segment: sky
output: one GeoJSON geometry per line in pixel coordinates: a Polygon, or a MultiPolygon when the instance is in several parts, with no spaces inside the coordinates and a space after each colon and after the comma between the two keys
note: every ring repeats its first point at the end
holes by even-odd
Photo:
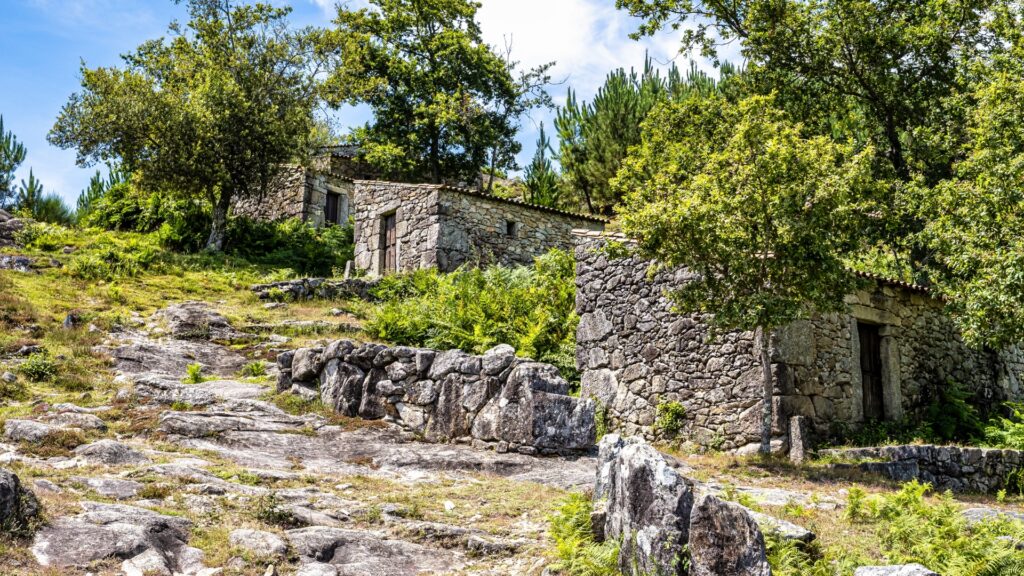
{"type": "MultiPolygon", "coordinates": [[[[186,20],[185,7],[170,0],[0,0],[0,110],[6,129],[12,131],[29,151],[16,180],[27,179],[30,168],[48,191],[58,192],[72,207],[97,167],[77,167],[75,151],[55,148],[45,138],[67,98],[80,88],[80,65],[91,67],[120,65],[120,55],[132,51],[144,41],[164,36],[171,20],[186,20]]],[[[690,61],[679,54],[679,33],[666,32],[637,42],[627,38],[637,22],[614,8],[614,0],[483,0],[478,16],[486,43],[500,47],[511,41],[514,58],[527,68],[555,60],[552,76],[557,83],[548,89],[556,103],[564,102],[567,89],[572,87],[581,99],[588,100],[597,90],[610,70],[620,67],[642,67],[645,53],[665,67],[673,60],[683,68],[690,61]]],[[[291,22],[296,25],[330,26],[335,0],[274,0],[274,4],[291,4],[291,22]]],[[[539,111],[524,119],[520,139],[524,146],[518,162],[524,166],[533,154],[540,122],[550,127],[554,112],[539,111]]],[[[373,117],[369,110],[364,107],[340,110],[336,117],[342,128],[363,124],[373,117]]],[[[365,0],[352,0],[350,6],[359,7],[365,0]]],[[[703,68],[711,70],[707,63],[697,62],[703,68]]]]}

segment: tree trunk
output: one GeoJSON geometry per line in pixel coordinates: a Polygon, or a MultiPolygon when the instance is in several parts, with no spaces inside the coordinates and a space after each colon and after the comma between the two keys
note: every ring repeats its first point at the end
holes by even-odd
{"type": "Polygon", "coordinates": [[[755,345],[758,350],[762,369],[763,385],[763,400],[762,420],[760,453],[765,455],[770,454],[773,416],[773,387],[769,348],[769,337],[764,327],[758,327],[755,332],[755,345]]]}
{"type": "Polygon", "coordinates": [[[223,250],[226,236],[227,217],[230,206],[231,195],[227,190],[222,190],[214,207],[211,230],[205,249],[211,252],[219,252],[223,250]]]}

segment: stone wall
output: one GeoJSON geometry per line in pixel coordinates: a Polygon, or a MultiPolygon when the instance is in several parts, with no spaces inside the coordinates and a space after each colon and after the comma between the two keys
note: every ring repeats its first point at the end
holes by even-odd
{"type": "Polygon", "coordinates": [[[572,229],[603,230],[603,222],[599,220],[444,186],[366,181],[356,183],[356,267],[376,275],[384,273],[382,225],[385,215],[396,214],[398,270],[435,267],[443,271],[452,271],[466,262],[497,263],[505,265],[532,264],[534,258],[553,248],[570,249],[572,245],[572,229]]]}
{"type": "MultiPolygon", "coordinates": [[[[905,481],[915,478],[922,482],[927,482],[940,491],[950,490],[956,492],[993,493],[1001,489],[1008,488],[1007,483],[1013,473],[1021,474],[1024,469],[1024,451],[925,445],[894,446],[829,450],[825,453],[852,460],[880,460],[893,465],[893,469],[868,463],[866,469],[880,472],[895,480],[905,481]]],[[[1024,481],[1024,478],[1018,477],[1017,482],[1024,481]]]]}
{"type": "Polygon", "coordinates": [[[504,265],[531,265],[535,257],[555,248],[570,251],[573,247],[572,231],[576,229],[603,230],[603,221],[558,211],[538,209],[515,201],[504,200],[466,190],[443,187],[439,193],[441,225],[437,249],[437,261],[440,269],[450,271],[467,262],[496,263],[504,265]]]}
{"type": "Polygon", "coordinates": [[[284,166],[266,192],[261,196],[236,200],[232,210],[235,215],[261,220],[273,221],[291,218],[297,218],[317,226],[324,225],[326,200],[328,193],[336,193],[340,195],[339,212],[341,222],[346,222],[351,214],[353,201],[354,185],[350,179],[325,170],[330,164],[327,159],[314,160],[313,166],[309,168],[293,165],[284,166]]]}
{"type": "Polygon", "coordinates": [[[465,442],[499,451],[515,451],[527,454],[548,454],[584,451],[591,449],[595,438],[594,402],[569,396],[569,386],[553,366],[515,357],[512,347],[501,345],[481,356],[473,356],[457,350],[443,352],[340,340],[321,348],[304,348],[278,356],[279,377],[278,389],[322,400],[325,405],[346,416],[388,420],[431,442],[465,442]]]}
{"type": "MultiPolygon", "coordinates": [[[[607,410],[614,429],[651,438],[659,437],[654,425],[658,403],[676,401],[686,406],[686,417],[681,436],[701,445],[722,449],[752,448],[760,436],[761,380],[752,333],[731,332],[712,338],[700,314],[675,314],[665,292],[688,280],[684,270],[662,270],[650,278],[650,263],[632,258],[610,259],[600,250],[608,238],[597,234],[577,234],[577,310],[581,317],[577,335],[577,364],[582,373],[583,393],[598,400],[607,410]]],[[[814,437],[860,425],[864,420],[858,321],[879,327],[885,419],[898,419],[915,412],[933,398],[937,389],[955,380],[974,394],[975,403],[985,411],[1005,400],[1021,398],[1022,355],[1017,347],[1000,351],[976,351],[965,345],[940,303],[921,288],[865,278],[865,288],[848,297],[846,313],[822,315],[784,327],[771,337],[774,382],[775,434],[782,443],[789,417],[806,415],[814,437]]]]}
{"type": "Polygon", "coordinates": [[[384,272],[382,227],[384,215],[396,214],[397,254],[397,267],[399,271],[407,271],[436,266],[439,228],[438,199],[438,186],[369,181],[358,181],[355,187],[355,264],[357,268],[378,276],[384,272]]]}
{"type": "Polygon", "coordinates": [[[576,308],[581,317],[577,333],[577,367],[582,373],[582,397],[595,397],[610,419],[612,429],[623,434],[658,438],[654,425],[659,402],[681,402],[686,408],[686,421],[679,435],[701,445],[724,449],[736,449],[759,441],[762,387],[760,367],[751,333],[726,333],[713,340],[700,315],[675,315],[665,294],[666,287],[687,280],[685,272],[663,270],[649,280],[647,273],[648,264],[633,258],[611,259],[597,250],[605,243],[603,237],[581,237],[577,247],[576,308]]]}
{"type": "Polygon", "coordinates": [[[276,295],[281,294],[280,300],[296,301],[316,299],[333,299],[356,298],[364,300],[371,300],[370,290],[377,285],[378,281],[356,278],[341,280],[329,280],[322,278],[303,278],[272,283],[253,285],[250,289],[262,300],[277,300],[276,295]]]}

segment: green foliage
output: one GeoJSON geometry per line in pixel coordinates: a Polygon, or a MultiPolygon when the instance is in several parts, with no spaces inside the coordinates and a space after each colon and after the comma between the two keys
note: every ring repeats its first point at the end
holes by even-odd
{"type": "Polygon", "coordinates": [[[337,55],[334,68],[323,89],[327,100],[334,105],[364,103],[374,109],[374,121],[354,131],[351,137],[360,145],[365,159],[391,177],[438,182],[476,182],[485,165],[492,171],[516,167],[514,158],[520,147],[514,138],[519,118],[529,109],[548,100],[542,88],[547,82],[548,64],[515,76],[515,64],[507,53],[501,56],[483,41],[476,17],[479,4],[469,0],[371,0],[367,8],[353,9],[340,4],[335,28],[320,35],[320,49],[337,55]]]}
{"type": "Polygon", "coordinates": [[[28,390],[24,383],[20,380],[16,379],[10,382],[4,379],[0,378],[0,401],[14,400],[15,401],[22,401],[28,399],[28,390]]]}
{"type": "Polygon", "coordinates": [[[656,408],[656,414],[655,427],[664,435],[668,437],[674,437],[682,430],[685,424],[686,409],[684,405],[676,401],[666,401],[658,404],[656,408]]]}
{"type": "Polygon", "coordinates": [[[108,164],[108,174],[105,179],[98,169],[90,180],[89,184],[78,197],[75,215],[76,221],[82,222],[96,207],[99,201],[113,188],[128,181],[129,175],[116,164],[108,164]]]}
{"type": "Polygon", "coordinates": [[[1018,450],[1024,450],[1024,403],[1007,403],[1006,408],[1010,413],[1009,417],[1001,416],[994,418],[985,428],[985,441],[992,446],[1002,448],[1018,450]]]}
{"type": "Polygon", "coordinates": [[[554,168],[551,160],[548,156],[551,146],[550,141],[545,133],[544,124],[541,122],[536,152],[531,162],[526,168],[524,174],[524,180],[528,193],[525,200],[534,204],[556,208],[562,207],[562,190],[558,175],[554,168]]]}
{"type": "Polygon", "coordinates": [[[31,218],[40,222],[63,224],[70,224],[73,220],[73,215],[60,196],[53,193],[45,193],[44,188],[38,179],[34,176],[34,172],[30,170],[28,181],[22,180],[16,196],[15,209],[20,216],[31,218]]]}
{"type": "Polygon", "coordinates": [[[262,361],[254,361],[245,365],[239,372],[240,376],[250,378],[261,378],[267,375],[266,363],[262,361]]]}
{"type": "Polygon", "coordinates": [[[33,382],[39,382],[52,380],[58,373],[58,366],[48,353],[44,352],[38,352],[30,355],[18,368],[20,372],[33,382]]]}
{"type": "Polygon", "coordinates": [[[314,132],[315,82],[307,31],[290,30],[286,23],[290,9],[263,4],[238,5],[232,0],[187,0],[189,19],[186,25],[171,24],[169,39],[150,40],[124,58],[125,68],[82,68],[82,91],[71,96],[50,134],[50,142],[63,148],[77,148],[80,165],[100,161],[120,161],[144,188],[209,202],[213,216],[207,248],[221,250],[229,208],[233,198],[258,194],[269,185],[279,166],[307,148],[306,141],[314,132]]]}
{"type": "Polygon", "coordinates": [[[192,363],[187,366],[186,375],[182,381],[187,384],[198,384],[207,380],[203,372],[203,366],[198,363],[192,363]]]}
{"type": "Polygon", "coordinates": [[[1014,542],[1024,539],[1024,524],[1000,517],[969,525],[949,492],[942,494],[936,502],[924,499],[930,487],[915,481],[904,485],[898,493],[859,497],[866,502],[858,507],[862,512],[858,514],[859,521],[876,523],[883,552],[891,564],[918,563],[946,576],[1009,575],[1019,574],[1024,568],[1024,552],[1015,549],[1014,542]]]}
{"type": "Polygon", "coordinates": [[[567,576],[619,576],[618,566],[619,542],[595,543],[590,519],[594,504],[587,495],[580,493],[570,493],[561,502],[556,512],[548,517],[549,532],[555,543],[555,554],[557,561],[551,568],[567,576]]]}
{"type": "Polygon", "coordinates": [[[165,262],[166,258],[152,236],[103,234],[85,249],[80,249],[73,254],[65,269],[73,277],[85,280],[94,280],[111,281],[119,278],[134,277],[146,272],[159,270],[165,262]]]}
{"type": "Polygon", "coordinates": [[[299,275],[330,276],[335,268],[342,268],[347,261],[354,259],[353,225],[316,227],[296,219],[273,222],[264,222],[235,217],[229,224],[226,243],[227,251],[255,263],[291,268],[299,275]]]}
{"type": "MultiPolygon", "coordinates": [[[[575,197],[574,204],[584,206],[591,212],[608,213],[621,199],[620,191],[613,188],[611,182],[621,166],[630,148],[640,143],[642,122],[658,104],[694,93],[710,94],[719,91],[719,83],[692,65],[685,78],[673,64],[665,78],[653,67],[651,59],[647,59],[642,73],[620,69],[610,72],[591,103],[578,103],[574,92],[570,88],[566,104],[558,110],[555,125],[560,141],[558,157],[565,180],[575,197]]],[[[735,68],[727,64],[720,71],[725,84],[738,72],[735,68]]]]}
{"type": "Polygon", "coordinates": [[[14,174],[19,166],[24,162],[27,150],[11,131],[5,131],[2,115],[0,117],[0,209],[6,208],[12,203],[15,193],[13,186],[14,174]]]}
{"type": "Polygon", "coordinates": [[[440,349],[457,348],[479,354],[503,342],[516,348],[518,354],[556,365],[570,378],[575,374],[574,352],[575,330],[578,320],[575,311],[575,280],[574,261],[570,253],[554,250],[536,259],[533,267],[509,268],[494,266],[483,269],[468,266],[446,275],[428,269],[385,278],[373,293],[384,302],[374,309],[365,328],[374,337],[400,344],[422,346],[440,349]]]}
{"type": "Polygon", "coordinates": [[[270,491],[257,498],[251,510],[254,518],[262,522],[276,526],[287,527],[292,527],[294,524],[294,518],[290,512],[283,506],[284,502],[274,491],[270,491]]]}
{"type": "Polygon", "coordinates": [[[919,414],[896,421],[883,420],[866,422],[854,432],[839,433],[839,436],[848,443],[859,446],[873,446],[922,442],[936,444],[961,443],[975,441],[984,436],[986,429],[975,407],[971,402],[973,395],[955,381],[947,381],[947,385],[938,387],[929,402],[919,414]]]}

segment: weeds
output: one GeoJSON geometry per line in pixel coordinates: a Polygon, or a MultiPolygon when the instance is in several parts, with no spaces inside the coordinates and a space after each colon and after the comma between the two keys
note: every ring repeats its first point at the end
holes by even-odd
{"type": "Polygon", "coordinates": [[[619,576],[618,564],[619,550],[619,542],[595,543],[591,522],[593,503],[587,495],[580,493],[571,493],[562,500],[556,512],[549,516],[549,532],[555,543],[556,562],[551,568],[567,576],[619,576]]]}
{"type": "Polygon", "coordinates": [[[44,352],[38,352],[30,355],[19,367],[19,371],[27,377],[30,381],[37,382],[49,381],[55,378],[58,372],[58,366],[48,353],[44,352]]]}
{"type": "Polygon", "coordinates": [[[681,403],[674,401],[667,401],[658,404],[656,410],[657,414],[655,426],[661,433],[667,437],[674,437],[683,429],[685,422],[686,408],[681,403]]]}
{"type": "Polygon", "coordinates": [[[182,381],[187,384],[198,384],[207,380],[203,373],[203,366],[198,363],[192,363],[187,366],[185,379],[184,377],[182,381]]]}

